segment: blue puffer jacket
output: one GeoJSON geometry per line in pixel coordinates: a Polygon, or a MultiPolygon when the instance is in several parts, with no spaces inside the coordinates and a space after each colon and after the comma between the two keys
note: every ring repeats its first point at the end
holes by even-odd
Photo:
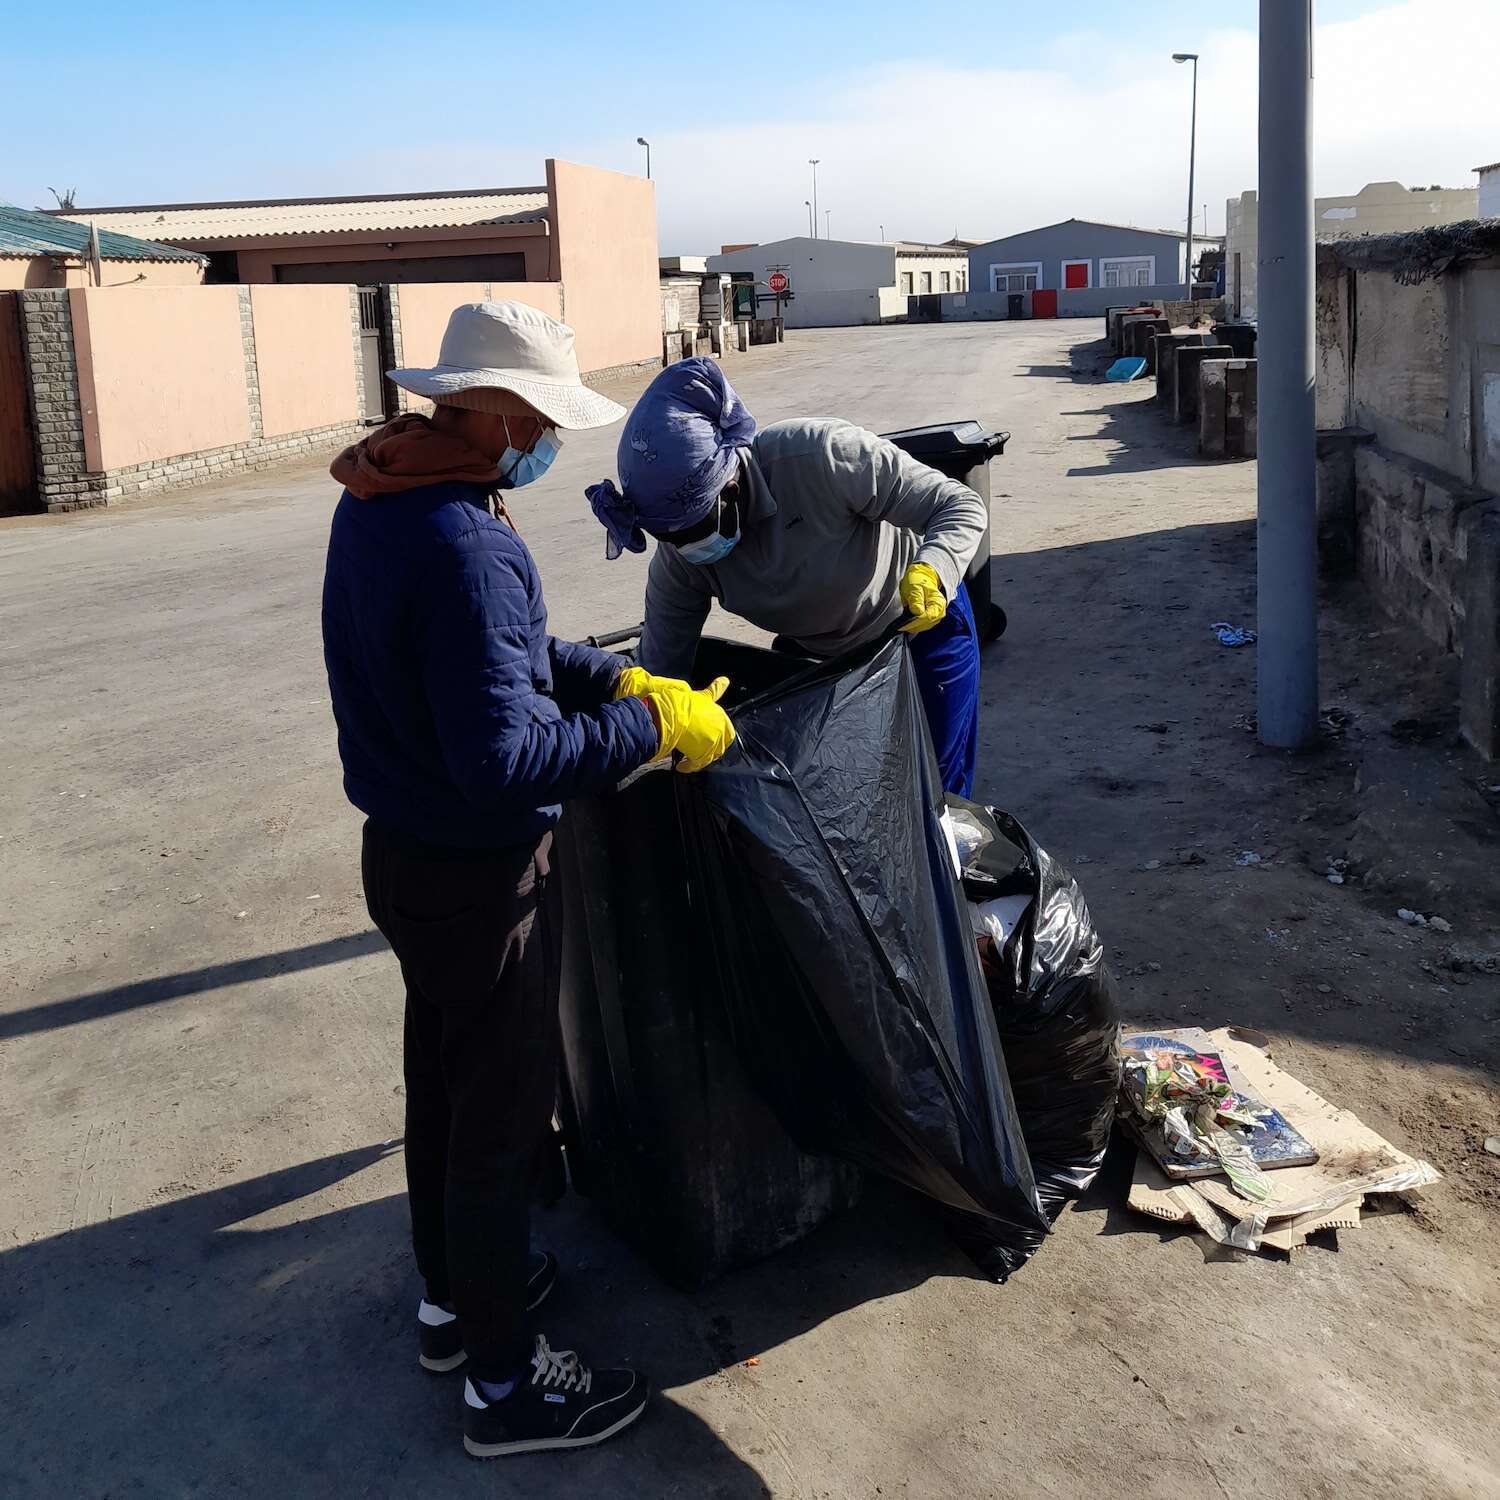
{"type": "Polygon", "coordinates": [[[446,482],[366,501],[344,492],[332,521],[323,600],[324,647],[346,791],[353,804],[399,837],[423,846],[469,850],[533,843],[557,821],[562,800],[606,788],[653,757],[659,740],[651,713],[640,699],[608,702],[622,664],[618,656],[550,637],[539,575],[529,551],[514,531],[490,515],[479,485],[446,482]]]}

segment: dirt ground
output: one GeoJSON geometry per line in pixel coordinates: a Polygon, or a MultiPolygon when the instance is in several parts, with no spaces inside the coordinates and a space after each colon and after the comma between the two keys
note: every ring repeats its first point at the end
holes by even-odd
{"type": "MultiPolygon", "coordinates": [[[[829,330],[744,359],[731,374],[762,421],[801,412],[844,415],[879,429],[968,415],[1014,434],[993,472],[995,588],[1011,627],[986,654],[979,796],[1012,812],[1082,880],[1133,1021],[1258,1027],[1280,1064],[1445,1174],[1417,1204],[1287,1258],[1231,1257],[1125,1209],[1126,1150],[1008,1286],[982,1283],[906,1198],[882,1189],[799,1246],[691,1297],[669,1289],[575,1197],[538,1222],[567,1276],[547,1324],[556,1344],[647,1366],[663,1393],[636,1432],[595,1452],[476,1466],[462,1459],[457,1385],[417,1371],[400,1163],[399,978],[361,905],[354,814],[341,799],[317,638],[317,590],[331,487],[312,466],[102,514],[0,523],[0,692],[7,718],[0,848],[0,1272],[0,1494],[11,1495],[606,1495],[703,1499],[1199,1494],[1258,1500],[1351,1496],[1488,1497],[1500,1493],[1497,1230],[1500,1037],[1500,774],[1455,741],[1452,665],[1367,607],[1352,581],[1325,593],[1320,667],[1328,733],[1305,755],[1263,751],[1253,736],[1255,652],[1219,646],[1210,622],[1254,623],[1254,464],[1202,464],[1139,385],[1105,386],[1092,322],[829,330]],[[1398,922],[1401,906],[1445,919],[1451,934],[1398,922]]],[[[578,488],[607,467],[611,437],[574,442],[521,513],[560,633],[582,634],[638,619],[639,564],[607,565],[578,488]]]]}

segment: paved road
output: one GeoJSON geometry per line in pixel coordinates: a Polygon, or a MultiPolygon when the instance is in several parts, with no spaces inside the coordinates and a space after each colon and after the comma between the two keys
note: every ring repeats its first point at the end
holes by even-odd
{"type": "MultiPolygon", "coordinates": [[[[0,1351],[0,1494],[749,1496],[993,1495],[1157,1494],[1161,1482],[1231,1496],[1493,1494],[1493,1312],[1479,1279],[1493,1223],[1465,1196],[1433,1236],[1384,1220],[1333,1255],[1284,1265],[1205,1265],[1190,1239],[1161,1242],[1120,1209],[1120,1180],[1068,1217],[1036,1263],[1005,1290],[982,1285],[903,1202],[885,1195],[801,1247],[693,1299],[671,1293],[573,1202],[545,1222],[569,1276],[551,1321],[559,1342],[649,1362],[667,1393],[638,1434],[598,1454],[477,1469],[457,1455],[457,1388],[417,1375],[408,1325],[418,1290],[403,1247],[397,974],[364,915],[355,856],[359,819],[342,800],[319,650],[316,601],[333,488],[315,465],[89,516],[0,522],[0,703],[5,703],[4,818],[0,825],[0,1351]]],[[[1075,324],[887,328],[811,333],[737,361],[731,373],[758,418],[840,414],[879,429],[966,416],[1014,433],[994,472],[996,588],[1012,611],[1012,636],[988,658],[980,793],[1018,811],[1058,851],[1092,863],[1088,889],[1118,955],[1145,976],[1126,991],[1135,1014],[1265,1025],[1300,1070],[1397,1130],[1408,1099],[1449,1098],[1455,1119],[1482,1116],[1476,1073],[1444,1050],[1454,1019],[1429,989],[1418,1026],[1404,1000],[1416,962],[1345,894],[1234,868],[1233,851],[1302,815],[1278,763],[1249,756],[1232,718],[1249,703],[1250,660],[1204,644],[1208,618],[1250,618],[1252,465],[1201,466],[1130,389],[1074,378],[1075,324]],[[1210,865],[1142,877],[1141,865],[1176,846],[1208,849],[1210,865]],[[1290,1000],[1341,964],[1340,997],[1294,1010],[1290,1000]],[[1266,931],[1296,932],[1267,959],[1266,931]]],[[[557,632],[581,635],[638,619],[642,561],[607,562],[580,488],[611,468],[612,433],[573,436],[548,480],[517,497],[516,515],[540,562],[557,632]]]]}

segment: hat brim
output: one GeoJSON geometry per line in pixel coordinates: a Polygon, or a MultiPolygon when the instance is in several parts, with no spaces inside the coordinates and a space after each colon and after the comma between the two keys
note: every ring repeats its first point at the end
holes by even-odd
{"type": "Polygon", "coordinates": [[[513,371],[440,365],[428,368],[405,368],[386,371],[389,378],[398,386],[414,394],[434,399],[442,396],[478,388],[499,388],[516,394],[562,430],[581,430],[609,425],[625,417],[626,409],[582,384],[544,381],[513,371]]]}

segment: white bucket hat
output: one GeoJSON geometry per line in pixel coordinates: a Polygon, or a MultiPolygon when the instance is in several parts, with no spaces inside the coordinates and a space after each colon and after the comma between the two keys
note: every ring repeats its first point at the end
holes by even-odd
{"type": "Polygon", "coordinates": [[[458,306],[450,316],[435,367],[391,369],[386,374],[397,385],[413,393],[440,401],[448,396],[482,388],[501,389],[515,393],[561,429],[601,427],[622,419],[625,409],[582,384],[574,348],[574,330],[536,309],[515,301],[489,301],[458,306]]]}

